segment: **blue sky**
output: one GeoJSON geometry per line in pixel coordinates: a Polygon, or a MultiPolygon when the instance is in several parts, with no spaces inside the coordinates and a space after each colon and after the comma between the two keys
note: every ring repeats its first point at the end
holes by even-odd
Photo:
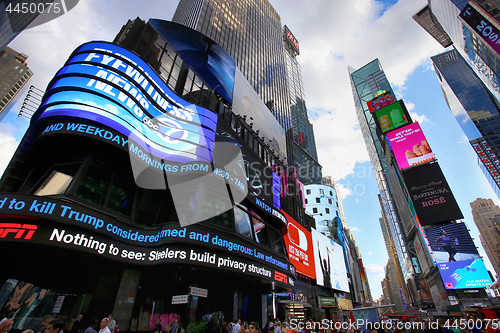
{"type": "MultiPolygon", "coordinates": [[[[289,0],[270,0],[271,3],[299,42],[301,54],[298,59],[301,63],[307,104],[315,131],[319,160],[323,167],[323,174],[332,176],[342,187],[342,194],[347,223],[353,232],[362,254],[374,299],[381,295],[380,281],[388,258],[378,220],[381,216],[377,197],[378,191],[356,117],[347,67],[359,68],[376,58],[380,61],[393,88],[411,110],[414,119],[420,119],[422,127],[461,208],[476,244],[480,246],[477,230],[472,220],[469,203],[478,197],[491,198],[500,203],[477,165],[477,158],[447,106],[428,58],[445,50],[412,20],[411,16],[426,4],[426,0],[375,1],[371,0],[295,0],[292,7],[289,0]]],[[[30,83],[41,89],[45,88],[51,78],[78,45],[91,40],[112,40],[127,20],[139,17],[145,20],[150,18],[171,19],[178,1],[172,0],[85,0],[60,18],[38,27],[24,31],[9,46],[29,56],[28,62],[35,75],[30,83]]],[[[17,117],[24,95],[0,125],[0,173],[4,169],[28,126],[27,119],[17,117]]]]}

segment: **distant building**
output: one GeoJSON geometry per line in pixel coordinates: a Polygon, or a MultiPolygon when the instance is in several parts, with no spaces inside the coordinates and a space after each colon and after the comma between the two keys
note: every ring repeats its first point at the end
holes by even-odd
{"type": "Polygon", "coordinates": [[[313,184],[304,186],[305,191],[306,211],[309,214],[313,216],[316,222],[316,229],[328,237],[330,236],[330,230],[331,222],[334,217],[340,217],[339,206],[335,189],[333,187],[325,185],[319,185],[313,184]]]}
{"type": "Polygon", "coordinates": [[[480,233],[480,240],[493,267],[497,276],[500,276],[500,207],[494,204],[492,199],[485,199],[479,198],[470,203],[470,204],[474,221],[480,233]]]}
{"type": "Polygon", "coordinates": [[[4,47],[6,48],[0,51],[0,121],[3,120],[20,96],[19,92],[28,82],[33,75],[33,73],[29,68],[26,61],[27,56],[8,47],[4,47]]]}
{"type": "Polygon", "coordinates": [[[0,50],[4,49],[10,42],[34,20],[36,19],[41,12],[41,4],[45,9],[47,3],[51,3],[55,0],[30,0],[29,2],[17,0],[0,0],[0,50]],[[25,13],[19,12],[23,3],[28,4],[33,8],[25,13]],[[33,10],[34,7],[36,4],[36,10],[33,10]],[[17,5],[17,11],[15,10],[17,5]]]}

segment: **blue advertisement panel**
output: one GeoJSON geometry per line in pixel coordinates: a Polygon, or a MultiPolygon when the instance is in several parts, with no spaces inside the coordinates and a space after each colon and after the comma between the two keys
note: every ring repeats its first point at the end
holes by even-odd
{"type": "Polygon", "coordinates": [[[482,259],[473,259],[475,260],[458,261],[442,263],[437,264],[442,279],[446,289],[467,289],[482,288],[488,286],[493,282],[491,279],[482,259]]]}
{"type": "Polygon", "coordinates": [[[167,161],[184,163],[196,161],[211,162],[218,115],[208,110],[185,101],[172,92],[151,68],[141,59],[131,52],[119,46],[104,42],[90,42],[79,47],[51,82],[39,111],[33,118],[33,123],[52,117],[75,117],[98,122],[115,130],[128,137],[157,158],[167,161]]]}

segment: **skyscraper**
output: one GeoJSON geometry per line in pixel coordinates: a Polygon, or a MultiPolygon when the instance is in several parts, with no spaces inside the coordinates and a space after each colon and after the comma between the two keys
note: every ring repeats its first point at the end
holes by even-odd
{"type": "Polygon", "coordinates": [[[479,198],[470,203],[470,204],[474,221],[480,233],[480,240],[497,275],[500,276],[500,208],[494,204],[492,199],[485,199],[479,198]]]}
{"type": "Polygon", "coordinates": [[[6,47],[0,51],[0,121],[6,116],[19,97],[19,93],[24,86],[28,83],[33,74],[26,63],[27,56],[8,47],[6,47]]]}
{"type": "Polygon", "coordinates": [[[439,82],[448,105],[478,156],[478,162],[496,194],[500,197],[500,162],[496,156],[500,156],[500,130],[497,126],[500,122],[499,103],[488,90],[457,50],[453,49],[441,54],[431,57],[439,82]]]}
{"type": "Polygon", "coordinates": [[[280,17],[268,0],[237,1],[223,0],[181,0],[175,13],[172,21],[187,26],[204,34],[209,37],[225,49],[236,62],[236,65],[276,118],[286,131],[292,126],[287,78],[286,63],[283,48],[282,26],[280,17]]]}
{"type": "Polygon", "coordinates": [[[500,56],[496,41],[499,31],[499,5],[485,1],[441,0],[429,0],[427,5],[412,17],[418,23],[445,48],[453,44],[454,49],[432,57],[435,69],[448,105],[465,133],[478,156],[478,162],[483,172],[496,193],[500,197],[500,163],[498,159],[500,155],[500,130],[498,129],[500,104],[500,56]]]}

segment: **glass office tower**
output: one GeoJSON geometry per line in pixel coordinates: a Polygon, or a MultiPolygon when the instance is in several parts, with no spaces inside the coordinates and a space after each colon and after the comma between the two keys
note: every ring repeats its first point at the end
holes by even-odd
{"type": "Polygon", "coordinates": [[[212,39],[226,50],[236,62],[237,66],[285,130],[291,129],[292,124],[290,113],[290,109],[285,58],[283,52],[281,19],[268,0],[239,1],[219,0],[181,0],[172,20],[174,22],[182,24],[200,32],[212,39]]]}
{"type": "Polygon", "coordinates": [[[303,184],[321,184],[322,174],[322,168],[318,161],[313,125],[309,121],[307,109],[300,65],[297,59],[299,52],[299,43],[286,25],[283,27],[283,37],[284,51],[287,67],[287,79],[290,96],[290,107],[294,140],[293,149],[298,178],[303,184]]]}
{"type": "Polygon", "coordinates": [[[431,57],[438,78],[448,105],[471,144],[478,155],[478,162],[496,194],[500,196],[500,163],[497,158],[500,154],[500,115],[498,102],[463,58],[456,49],[431,57]]]}

